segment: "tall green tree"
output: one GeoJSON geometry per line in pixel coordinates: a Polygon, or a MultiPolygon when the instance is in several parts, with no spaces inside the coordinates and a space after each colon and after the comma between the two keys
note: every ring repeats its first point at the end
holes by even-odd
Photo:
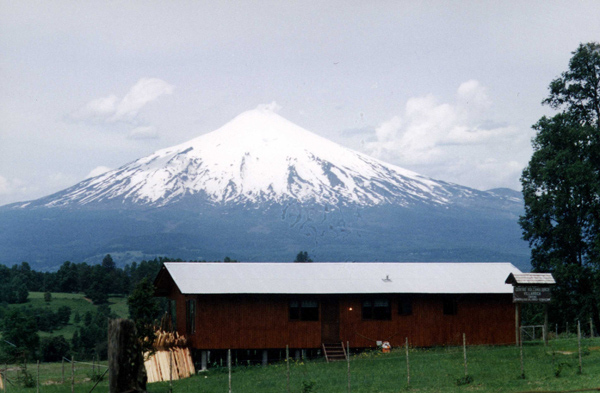
{"type": "Polygon", "coordinates": [[[313,261],[309,256],[307,251],[300,251],[297,255],[294,261],[294,262],[299,263],[313,262],[313,261]]]}
{"type": "Polygon", "coordinates": [[[39,344],[39,337],[37,333],[37,326],[34,317],[27,315],[17,308],[13,308],[7,313],[0,325],[0,332],[2,336],[0,343],[0,347],[5,354],[9,355],[13,360],[24,355],[29,358],[34,356],[39,344]]]}
{"type": "Polygon", "coordinates": [[[142,348],[144,352],[153,350],[151,346],[155,336],[154,321],[160,317],[160,307],[158,302],[154,295],[154,285],[147,278],[143,278],[136,286],[127,301],[129,309],[130,318],[135,322],[137,333],[142,343],[142,348]],[[149,337],[149,341],[144,339],[149,337]]]}
{"type": "Polygon", "coordinates": [[[532,142],[534,152],[521,178],[525,203],[525,213],[520,219],[524,239],[529,242],[531,249],[531,262],[535,272],[552,272],[558,282],[553,291],[553,301],[549,316],[554,322],[559,323],[592,317],[599,323],[600,287],[600,77],[600,43],[587,43],[579,46],[570,60],[568,70],[549,84],[550,95],[542,102],[559,112],[553,117],[542,117],[533,127],[537,133],[532,142]]]}

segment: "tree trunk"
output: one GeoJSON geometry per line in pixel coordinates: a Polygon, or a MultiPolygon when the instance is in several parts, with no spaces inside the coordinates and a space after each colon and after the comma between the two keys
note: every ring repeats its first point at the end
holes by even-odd
{"type": "Polygon", "coordinates": [[[133,321],[125,319],[118,319],[114,320],[109,320],[108,333],[108,355],[109,377],[109,389],[110,393],[140,392],[146,392],[146,383],[147,379],[140,344],[136,335],[135,325],[133,321]]]}

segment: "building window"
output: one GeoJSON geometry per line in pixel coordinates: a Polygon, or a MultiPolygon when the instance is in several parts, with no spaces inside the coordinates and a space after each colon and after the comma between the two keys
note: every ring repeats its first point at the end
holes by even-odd
{"type": "Polygon", "coordinates": [[[195,324],[196,320],[196,301],[194,300],[187,300],[186,303],[186,332],[189,334],[194,334],[196,330],[195,324]]]}
{"type": "Polygon", "coordinates": [[[310,321],[319,321],[319,305],[317,301],[291,301],[289,304],[289,320],[310,321]]]}
{"type": "Polygon", "coordinates": [[[412,315],[412,299],[402,298],[404,299],[399,299],[398,306],[398,315],[406,316],[411,315],[412,315]]]}
{"type": "Polygon", "coordinates": [[[369,300],[363,301],[362,308],[362,316],[363,320],[391,320],[391,308],[390,303],[388,299],[377,299],[373,300],[369,300]]]}
{"type": "Polygon", "coordinates": [[[450,298],[445,298],[443,302],[443,311],[444,315],[457,315],[458,311],[458,306],[457,299],[453,297],[448,297],[450,298]]]}
{"type": "Polygon", "coordinates": [[[171,319],[171,324],[173,328],[174,326],[176,331],[176,326],[177,321],[176,316],[176,304],[177,306],[176,300],[172,299],[169,299],[168,304],[168,314],[170,315],[171,319]]]}

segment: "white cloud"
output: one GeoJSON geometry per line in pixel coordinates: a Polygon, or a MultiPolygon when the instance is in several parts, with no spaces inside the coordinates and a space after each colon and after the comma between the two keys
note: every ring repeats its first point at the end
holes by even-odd
{"type": "Polygon", "coordinates": [[[34,194],[40,190],[37,186],[33,186],[22,180],[17,178],[8,178],[0,175],[0,206],[9,203],[14,202],[19,200],[30,199],[30,195],[33,193],[34,194]]]}
{"type": "Polygon", "coordinates": [[[151,126],[141,126],[143,127],[138,127],[134,129],[128,134],[127,138],[135,140],[146,139],[158,139],[159,137],[158,133],[155,127],[151,126]]]}
{"type": "Polygon", "coordinates": [[[471,80],[459,85],[454,102],[447,103],[441,102],[432,95],[410,98],[402,113],[380,124],[375,131],[375,138],[365,144],[365,150],[376,157],[436,178],[483,189],[501,186],[519,188],[518,180],[520,172],[530,156],[529,134],[521,132],[515,126],[494,124],[488,120],[492,105],[485,88],[477,81],[471,80]]]}
{"type": "Polygon", "coordinates": [[[10,189],[11,189],[8,179],[0,175],[0,195],[10,194],[10,189]]]}
{"type": "Polygon", "coordinates": [[[28,190],[26,183],[19,179],[9,179],[5,177],[0,175],[0,195],[8,195],[23,194],[27,192],[28,190]]]}
{"type": "Polygon", "coordinates": [[[172,94],[175,87],[160,79],[156,78],[142,78],[135,84],[120,102],[113,117],[114,120],[127,119],[125,118],[135,117],[140,109],[150,102],[165,94],[172,94]]]}
{"type": "Polygon", "coordinates": [[[98,166],[90,171],[85,177],[86,179],[98,176],[111,170],[111,168],[104,166],[98,166]]]}
{"type": "Polygon", "coordinates": [[[261,104],[256,107],[257,110],[269,111],[274,112],[278,112],[282,107],[279,105],[274,101],[270,102],[272,103],[266,104],[261,104]]]}
{"type": "Polygon", "coordinates": [[[158,78],[141,78],[129,91],[122,99],[114,94],[92,100],[82,108],[71,114],[71,118],[78,121],[107,122],[118,122],[122,121],[126,122],[132,120],[137,116],[141,109],[151,102],[157,100],[160,96],[173,93],[174,87],[168,83],[158,78]]]}

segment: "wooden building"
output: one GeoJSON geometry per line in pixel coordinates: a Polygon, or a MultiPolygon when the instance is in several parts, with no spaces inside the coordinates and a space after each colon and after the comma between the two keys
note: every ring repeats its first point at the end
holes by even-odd
{"type": "Polygon", "coordinates": [[[374,347],[387,340],[393,346],[403,345],[407,336],[411,346],[457,345],[462,343],[462,334],[466,333],[468,344],[515,344],[515,308],[512,297],[512,286],[504,283],[508,275],[522,273],[510,263],[166,263],[155,279],[156,295],[170,298],[178,332],[187,336],[193,348],[204,351],[231,349],[244,350],[293,348],[298,349],[320,349],[324,343],[349,342],[352,347],[374,347]]]}

